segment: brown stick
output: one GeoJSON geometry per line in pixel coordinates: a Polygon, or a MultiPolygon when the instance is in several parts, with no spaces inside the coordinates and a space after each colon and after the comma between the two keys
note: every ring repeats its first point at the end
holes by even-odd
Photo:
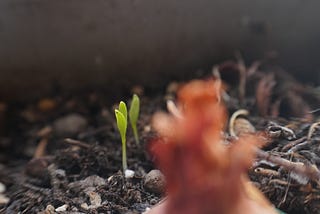
{"type": "Polygon", "coordinates": [[[64,142],[69,144],[72,145],[81,147],[86,149],[90,148],[90,144],[89,146],[87,143],[80,141],[68,138],[66,138],[65,140],[64,138],[64,142]]]}
{"type": "Polygon", "coordinates": [[[320,172],[316,167],[309,165],[304,165],[294,162],[289,161],[283,158],[272,155],[271,154],[266,152],[259,149],[257,149],[256,152],[258,159],[266,160],[267,161],[277,165],[281,166],[288,171],[291,171],[302,176],[304,176],[318,183],[320,183],[320,172]]]}
{"type": "Polygon", "coordinates": [[[303,141],[307,140],[307,137],[303,136],[305,137],[302,137],[296,140],[292,141],[284,146],[281,150],[281,151],[286,152],[293,147],[301,143],[303,143],[303,141]]]}
{"type": "Polygon", "coordinates": [[[35,153],[34,152],[33,158],[39,158],[45,156],[46,152],[47,145],[48,143],[48,139],[46,138],[42,138],[44,139],[41,139],[36,148],[35,153]]]}

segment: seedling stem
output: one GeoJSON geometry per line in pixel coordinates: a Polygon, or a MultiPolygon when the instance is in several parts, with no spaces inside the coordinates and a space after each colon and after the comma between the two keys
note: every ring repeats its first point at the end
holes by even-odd
{"type": "Polygon", "coordinates": [[[123,171],[124,173],[127,169],[127,165],[126,150],[126,138],[127,120],[125,116],[126,114],[126,108],[125,103],[121,108],[121,103],[120,103],[119,107],[119,111],[118,109],[115,110],[115,114],[117,122],[118,129],[121,137],[122,147],[122,161],[123,171]],[[121,112],[122,111],[124,112],[121,112]]]}

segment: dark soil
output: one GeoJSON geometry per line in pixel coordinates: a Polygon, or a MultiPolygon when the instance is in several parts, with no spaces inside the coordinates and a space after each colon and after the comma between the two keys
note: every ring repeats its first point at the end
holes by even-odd
{"type": "MultiPolygon", "coordinates": [[[[0,143],[0,182],[6,186],[6,191],[0,194],[8,198],[9,202],[0,204],[0,213],[54,213],[56,208],[65,209],[61,206],[67,205],[64,212],[75,213],[141,213],[161,200],[165,193],[149,191],[144,185],[144,176],[154,168],[152,157],[148,152],[148,145],[156,136],[151,127],[151,118],[153,113],[159,110],[165,110],[165,99],[174,98],[178,83],[168,83],[167,89],[151,92],[139,86],[131,89],[140,94],[141,102],[141,113],[138,126],[141,142],[140,146],[136,145],[130,128],[128,129],[127,140],[128,168],[135,171],[134,178],[125,179],[122,172],[120,136],[117,131],[113,109],[120,100],[129,101],[129,89],[121,96],[109,96],[105,93],[97,90],[73,95],[59,93],[25,103],[2,103],[3,109],[0,113],[2,136],[0,143]],[[71,115],[71,123],[65,129],[58,124],[57,120],[71,115]]],[[[319,126],[315,123],[319,118],[320,90],[311,86],[302,85],[281,69],[266,64],[246,66],[240,61],[229,61],[218,66],[222,79],[227,83],[225,101],[230,114],[239,109],[247,109],[251,115],[241,116],[257,130],[266,134],[268,143],[262,149],[273,155],[293,162],[301,162],[308,166],[320,167],[320,135],[319,126]],[[288,133],[287,129],[293,131],[288,133]]],[[[276,207],[288,213],[319,213],[320,200],[319,179],[309,174],[296,174],[294,169],[289,170],[283,166],[275,164],[259,156],[249,172],[250,178],[266,195],[276,207]]],[[[212,78],[211,73],[203,76],[203,78],[212,78]]],[[[244,127],[235,126],[237,133],[244,127]]]]}
{"type": "MultiPolygon", "coordinates": [[[[37,101],[12,107],[11,118],[6,118],[11,126],[8,131],[10,137],[2,138],[0,182],[6,185],[7,190],[4,195],[11,200],[6,206],[2,205],[2,211],[9,213],[36,213],[50,209],[50,204],[55,208],[68,204],[68,212],[97,213],[140,213],[158,202],[161,197],[161,193],[153,193],[146,190],[143,184],[145,174],[154,168],[147,150],[148,143],[155,136],[150,129],[150,118],[154,112],[163,106],[161,98],[154,98],[150,100],[147,96],[142,96],[139,126],[141,145],[137,146],[132,136],[131,130],[128,128],[127,142],[128,168],[135,171],[135,176],[130,179],[125,179],[122,172],[121,151],[121,142],[116,126],[113,110],[106,97],[102,94],[94,92],[76,96],[59,96],[44,98],[37,101]],[[60,128],[55,127],[57,118],[62,118],[75,113],[86,121],[87,125],[76,130],[71,133],[61,133],[60,128]],[[101,202],[97,207],[85,208],[84,202],[90,207],[90,194],[96,194],[101,202]],[[52,102],[54,107],[39,107],[43,101],[52,102]],[[47,141],[46,149],[38,154],[42,141],[47,141]]],[[[11,111],[10,104],[7,111],[11,111]]]]}

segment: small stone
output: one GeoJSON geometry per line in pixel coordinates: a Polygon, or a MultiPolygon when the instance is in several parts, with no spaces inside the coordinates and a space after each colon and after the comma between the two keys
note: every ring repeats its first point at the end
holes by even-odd
{"type": "Polygon", "coordinates": [[[6,190],[6,186],[2,183],[0,181],[0,194],[5,192],[6,190]]]}
{"type": "Polygon", "coordinates": [[[165,184],[166,184],[164,175],[162,174],[160,170],[152,170],[145,176],[144,181],[144,186],[148,191],[159,194],[163,193],[165,189],[165,184]]]}
{"type": "Polygon", "coordinates": [[[130,170],[129,169],[125,170],[125,171],[124,175],[125,173],[125,178],[133,178],[135,173],[133,170],[130,170]]]}
{"type": "Polygon", "coordinates": [[[68,205],[66,204],[63,205],[55,209],[56,212],[63,212],[67,211],[68,205]]]}
{"type": "Polygon", "coordinates": [[[90,207],[95,208],[96,208],[100,207],[102,202],[101,197],[99,194],[93,191],[91,191],[86,194],[89,196],[90,202],[91,203],[90,207]]]}
{"type": "Polygon", "coordinates": [[[78,211],[79,211],[77,207],[73,207],[71,210],[71,211],[76,212],[80,214],[78,211]]]}
{"type": "Polygon", "coordinates": [[[87,120],[82,116],[78,114],[70,114],[56,120],[53,125],[54,129],[54,131],[58,134],[62,135],[67,134],[76,134],[80,132],[86,128],[88,124],[87,120]]]}
{"type": "Polygon", "coordinates": [[[54,214],[55,213],[55,209],[54,206],[53,206],[50,204],[48,205],[47,206],[44,213],[47,214],[54,214]]]}
{"type": "Polygon", "coordinates": [[[145,126],[144,127],[144,132],[148,132],[147,133],[151,131],[151,125],[147,125],[145,126]]]}
{"type": "Polygon", "coordinates": [[[79,206],[83,209],[88,210],[89,208],[89,207],[87,203],[83,203],[79,206]]]}
{"type": "Polygon", "coordinates": [[[8,203],[10,199],[9,198],[2,194],[0,194],[0,205],[4,205],[8,203]]]}

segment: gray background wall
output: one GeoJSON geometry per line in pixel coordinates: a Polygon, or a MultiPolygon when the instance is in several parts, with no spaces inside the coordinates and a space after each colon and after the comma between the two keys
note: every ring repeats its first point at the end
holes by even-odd
{"type": "Polygon", "coordinates": [[[106,86],[117,84],[127,84],[130,80],[133,83],[156,84],[160,78],[174,72],[181,73],[208,66],[220,60],[232,57],[235,50],[242,50],[245,58],[258,59],[268,50],[278,50],[280,64],[301,77],[308,75],[319,76],[319,59],[320,17],[319,13],[320,1],[316,0],[172,0],[8,0],[1,0],[0,5],[0,96],[11,97],[42,94],[51,89],[52,82],[57,81],[67,90],[89,85],[106,86]]]}

